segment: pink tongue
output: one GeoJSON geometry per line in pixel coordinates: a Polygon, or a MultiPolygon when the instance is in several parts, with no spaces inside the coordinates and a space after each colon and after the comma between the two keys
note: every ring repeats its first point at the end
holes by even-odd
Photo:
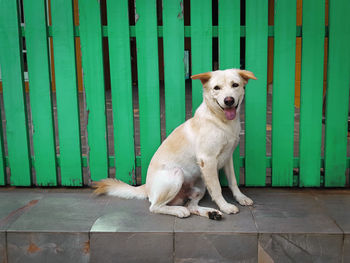
{"type": "Polygon", "coordinates": [[[235,118],[236,114],[236,108],[234,107],[232,108],[224,109],[224,111],[225,115],[228,120],[233,120],[235,118]]]}

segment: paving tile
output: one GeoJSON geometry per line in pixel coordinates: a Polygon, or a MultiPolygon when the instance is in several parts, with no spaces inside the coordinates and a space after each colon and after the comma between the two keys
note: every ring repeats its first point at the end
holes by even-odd
{"type": "Polygon", "coordinates": [[[100,217],[95,221],[91,229],[91,232],[173,232],[173,229],[175,217],[168,215],[154,214],[149,211],[149,202],[146,200],[125,200],[117,198],[111,198],[106,206],[101,213],[100,217]]]}
{"type": "Polygon", "coordinates": [[[96,219],[99,217],[101,211],[104,207],[109,199],[108,197],[97,198],[88,193],[52,193],[45,195],[36,206],[24,214],[14,223],[8,228],[8,231],[13,232],[42,232],[88,232],[96,219]]]}
{"type": "MultiPolygon", "coordinates": [[[[249,207],[241,206],[234,201],[231,193],[228,189],[224,189],[223,192],[224,198],[229,202],[236,205],[240,210],[239,214],[230,215],[224,214],[222,220],[220,221],[211,220],[207,218],[199,216],[192,215],[188,218],[183,219],[175,218],[175,223],[174,232],[221,232],[228,233],[226,232],[241,233],[253,233],[257,234],[257,231],[253,217],[249,207]]],[[[199,204],[202,206],[214,208],[219,209],[214,202],[213,202],[208,194],[206,194],[199,204]]]]}
{"type": "Polygon", "coordinates": [[[133,262],[137,263],[141,262],[146,263],[152,263],[161,262],[159,263],[173,262],[173,233],[169,232],[160,232],[156,233],[146,232],[128,232],[104,233],[92,232],[90,238],[91,255],[90,262],[93,263],[105,262],[103,263],[126,262],[133,262]]]}
{"type": "Polygon", "coordinates": [[[215,233],[212,232],[208,233],[175,233],[175,262],[228,262],[258,262],[257,235],[253,234],[225,233],[215,233]]]}
{"type": "Polygon", "coordinates": [[[312,191],[315,195],[315,199],[318,200],[325,209],[327,213],[346,234],[350,234],[350,190],[340,190],[324,190],[323,191],[317,190],[312,191]]]}
{"type": "Polygon", "coordinates": [[[43,194],[41,193],[26,192],[18,191],[14,191],[1,189],[0,192],[0,232],[5,230],[24,213],[28,212],[31,209],[43,198],[43,194]]]}
{"type": "Polygon", "coordinates": [[[149,202],[145,200],[126,200],[115,198],[110,200],[108,204],[104,209],[101,215],[96,221],[92,227],[90,236],[91,254],[91,262],[173,262],[173,234],[174,218],[173,216],[154,214],[149,211],[149,202]]]}
{"type": "MultiPolygon", "coordinates": [[[[210,220],[204,217],[193,215],[189,218],[183,219],[175,218],[175,224],[174,228],[175,234],[175,262],[257,262],[257,247],[258,233],[251,213],[249,207],[242,207],[233,200],[232,193],[227,189],[223,189],[223,195],[228,202],[236,204],[240,209],[240,213],[233,215],[225,215],[221,221],[210,220]]],[[[217,208],[215,204],[207,194],[199,204],[202,206],[217,208]]]]}
{"type": "Polygon", "coordinates": [[[67,263],[85,263],[89,262],[90,252],[89,237],[88,233],[49,233],[37,232],[28,233],[12,232],[7,234],[8,262],[25,263],[34,263],[41,262],[60,263],[64,262],[67,263]]]}
{"type": "Polygon", "coordinates": [[[338,234],[342,234],[342,230],[337,225],[331,217],[327,214],[325,210],[315,199],[309,190],[293,190],[289,189],[283,190],[276,189],[276,191],[267,189],[263,190],[252,190],[248,191],[255,202],[254,207],[251,208],[259,233],[315,233],[338,234]]]}
{"type": "Polygon", "coordinates": [[[4,232],[0,232],[0,262],[7,262],[6,249],[6,233],[4,232]]]}
{"type": "Polygon", "coordinates": [[[323,262],[327,263],[336,262],[342,262],[342,258],[343,238],[342,234],[276,234],[263,234],[259,235],[259,262],[282,262],[286,263],[293,262],[323,262]]]}
{"type": "Polygon", "coordinates": [[[350,236],[349,234],[345,234],[344,236],[344,240],[343,255],[343,261],[341,262],[350,262],[350,236]]]}

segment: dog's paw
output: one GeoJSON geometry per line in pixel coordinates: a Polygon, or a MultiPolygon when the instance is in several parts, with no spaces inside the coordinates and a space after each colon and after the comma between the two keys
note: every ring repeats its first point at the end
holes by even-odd
{"type": "Polygon", "coordinates": [[[179,207],[176,212],[176,216],[180,218],[185,218],[190,216],[190,212],[189,209],[188,209],[185,207],[179,207]]]}
{"type": "Polygon", "coordinates": [[[237,208],[236,206],[232,204],[227,203],[223,205],[220,208],[221,211],[227,214],[235,214],[239,212],[238,206],[237,208]]]}
{"type": "Polygon", "coordinates": [[[212,220],[221,220],[222,218],[222,213],[220,211],[216,210],[211,210],[213,211],[210,211],[206,214],[208,214],[208,218],[212,220]]]}
{"type": "Polygon", "coordinates": [[[236,196],[236,199],[239,204],[243,206],[248,206],[253,205],[253,200],[252,200],[248,197],[243,194],[239,194],[241,195],[236,196]]]}

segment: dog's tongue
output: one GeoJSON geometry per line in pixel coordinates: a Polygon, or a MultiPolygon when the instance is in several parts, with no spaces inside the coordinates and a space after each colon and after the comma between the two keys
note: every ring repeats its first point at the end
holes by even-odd
{"type": "Polygon", "coordinates": [[[225,115],[228,120],[233,120],[235,118],[236,114],[236,108],[234,107],[230,108],[228,108],[224,109],[224,111],[225,115]]]}

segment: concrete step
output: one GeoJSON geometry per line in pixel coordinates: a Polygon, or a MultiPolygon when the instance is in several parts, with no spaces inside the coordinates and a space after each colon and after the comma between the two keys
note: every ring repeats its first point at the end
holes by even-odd
{"type": "MultiPolygon", "coordinates": [[[[235,215],[226,215],[222,221],[214,221],[193,215],[185,220],[171,216],[151,214],[148,210],[149,203],[145,200],[123,200],[111,197],[94,197],[90,189],[34,189],[0,188],[0,262],[23,262],[27,263],[36,262],[197,262],[350,262],[350,189],[339,190],[248,188],[241,190],[255,201],[254,207],[240,207],[240,213],[235,215]]],[[[207,195],[200,205],[216,207],[207,195]]],[[[235,203],[228,190],[224,188],[224,196],[230,202],[235,203]]]]}

